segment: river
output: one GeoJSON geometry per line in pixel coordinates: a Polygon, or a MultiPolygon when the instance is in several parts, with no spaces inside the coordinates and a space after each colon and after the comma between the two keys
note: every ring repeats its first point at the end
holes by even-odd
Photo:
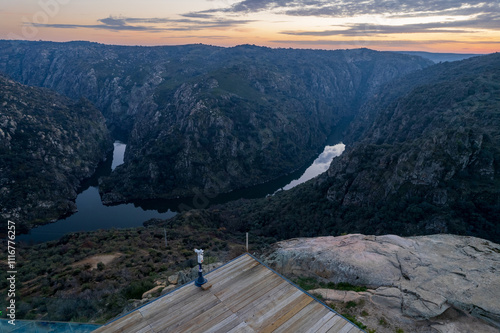
{"type": "MultiPolygon", "coordinates": [[[[175,216],[179,210],[180,205],[194,206],[193,198],[174,200],[149,200],[111,206],[102,205],[98,189],[98,178],[111,172],[123,162],[126,144],[116,140],[113,153],[108,156],[107,160],[100,165],[93,176],[83,182],[76,200],[78,212],[66,218],[33,229],[27,234],[18,236],[16,240],[31,243],[45,242],[58,239],[67,233],[103,229],[137,227],[142,226],[143,222],[152,218],[166,219],[175,216]]],[[[278,191],[292,188],[322,173],[327,170],[333,158],[340,155],[344,151],[345,145],[341,143],[333,144],[331,138],[317,158],[308,162],[306,166],[290,174],[269,182],[248,188],[217,195],[215,198],[210,198],[205,205],[219,204],[242,198],[260,198],[272,195],[278,191]]]]}

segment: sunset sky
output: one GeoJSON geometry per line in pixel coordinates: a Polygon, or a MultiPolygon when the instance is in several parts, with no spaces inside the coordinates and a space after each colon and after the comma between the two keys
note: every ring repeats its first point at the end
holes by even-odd
{"type": "Polygon", "coordinates": [[[197,43],[225,46],[252,44],[274,47],[310,48],[321,49],[338,49],[366,47],[378,50],[405,50],[466,53],[492,53],[500,50],[500,1],[487,1],[473,0],[466,2],[454,0],[417,1],[379,0],[345,0],[335,1],[313,0],[139,0],[0,0],[0,39],[50,40],[55,41],[85,40],[111,44],[136,45],[173,45],[197,43]]]}

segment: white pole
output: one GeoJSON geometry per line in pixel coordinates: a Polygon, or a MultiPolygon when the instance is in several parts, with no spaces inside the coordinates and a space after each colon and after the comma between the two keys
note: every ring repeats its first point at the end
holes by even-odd
{"type": "Polygon", "coordinates": [[[164,227],[164,231],[165,245],[166,249],[168,245],[167,244],[167,239],[166,230],[164,227]]]}

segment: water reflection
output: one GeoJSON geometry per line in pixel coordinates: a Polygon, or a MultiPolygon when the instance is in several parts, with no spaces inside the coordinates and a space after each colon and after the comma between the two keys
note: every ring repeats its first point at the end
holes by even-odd
{"type": "Polygon", "coordinates": [[[328,169],[333,158],[341,155],[345,149],[345,146],[342,142],[333,146],[325,146],[324,150],[304,172],[300,178],[292,181],[288,184],[281,189],[283,190],[288,190],[315,177],[328,170],[328,169]]]}
{"type": "Polygon", "coordinates": [[[111,170],[113,170],[118,166],[124,163],[124,157],[126,146],[126,144],[120,141],[115,141],[114,144],[113,157],[112,161],[111,170]]]}
{"type": "MultiPolygon", "coordinates": [[[[118,141],[114,143],[114,150],[107,160],[100,165],[92,177],[83,181],[76,202],[78,212],[68,217],[49,224],[32,229],[28,235],[19,235],[17,240],[38,243],[57,239],[70,232],[87,231],[102,229],[138,227],[142,225],[144,221],[153,218],[167,219],[176,215],[181,205],[193,206],[193,198],[186,198],[174,200],[142,200],[131,203],[108,206],[102,204],[98,189],[98,179],[103,176],[109,175],[115,168],[123,163],[126,144],[118,141]]],[[[209,200],[209,205],[221,204],[242,198],[248,199],[265,197],[274,194],[278,190],[288,190],[326,171],[334,157],[341,155],[345,148],[344,144],[327,145],[321,154],[313,161],[308,161],[307,166],[297,171],[269,182],[251,187],[217,195],[209,200]]]]}
{"type": "Polygon", "coordinates": [[[177,214],[168,208],[160,210],[154,207],[143,208],[136,204],[131,203],[112,206],[103,206],[98,189],[98,179],[103,176],[109,175],[117,166],[123,164],[126,145],[118,140],[114,144],[114,149],[104,162],[100,164],[93,176],[83,181],[80,188],[76,201],[78,212],[66,218],[61,219],[53,223],[37,227],[33,229],[27,234],[17,236],[17,240],[22,241],[38,243],[58,239],[69,232],[88,231],[102,229],[140,227],[144,221],[153,218],[167,219],[177,214]]]}

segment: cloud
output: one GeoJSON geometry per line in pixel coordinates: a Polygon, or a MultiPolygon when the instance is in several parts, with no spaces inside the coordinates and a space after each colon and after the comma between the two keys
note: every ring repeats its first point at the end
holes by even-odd
{"type": "Polygon", "coordinates": [[[94,29],[101,29],[113,31],[147,31],[151,32],[170,31],[191,31],[215,28],[226,28],[243,25],[254,21],[252,20],[218,18],[210,15],[204,15],[194,14],[199,19],[187,18],[181,19],[159,18],[144,18],[116,17],[110,16],[106,18],[97,20],[100,24],[89,25],[69,24],[47,24],[25,23],[39,27],[57,28],[64,29],[89,28],[94,29]]]}
{"type": "MultiPolygon", "coordinates": [[[[273,40],[269,42],[280,44],[316,46],[342,46],[365,47],[390,46],[395,47],[404,47],[418,45],[434,45],[449,44],[464,43],[463,41],[455,40],[303,40],[299,41],[293,40],[273,40]]],[[[474,44],[500,44],[500,41],[478,41],[474,44]]]]}
{"type": "Polygon", "coordinates": [[[368,0],[364,1],[350,0],[339,0],[335,1],[327,0],[243,0],[223,9],[206,11],[204,12],[214,12],[218,11],[225,12],[244,13],[257,12],[269,10],[294,16],[319,16],[342,17],[349,17],[357,15],[372,14],[389,13],[405,15],[415,13],[426,13],[426,15],[434,13],[440,15],[448,10],[448,14],[455,14],[468,15],[498,9],[499,6],[497,2],[489,3],[482,0],[468,0],[466,4],[461,0],[410,1],[392,0],[368,0]]]}
{"type": "Polygon", "coordinates": [[[119,25],[99,24],[101,25],[89,25],[67,24],[50,24],[28,23],[24,23],[38,27],[52,28],[67,29],[88,28],[95,29],[101,29],[115,31],[145,31],[156,32],[161,31],[166,29],[160,29],[152,27],[141,26],[119,25]]]}
{"type": "Polygon", "coordinates": [[[500,1],[487,2],[483,0],[469,0],[465,2],[461,0],[444,0],[426,1],[414,0],[410,1],[394,0],[335,0],[243,0],[224,8],[207,10],[185,14],[185,16],[207,18],[219,14],[228,14],[247,15],[264,11],[275,14],[293,16],[345,18],[367,15],[374,15],[380,17],[387,22],[393,20],[409,18],[433,17],[446,21],[438,23],[412,24],[406,25],[379,25],[361,24],[348,26],[344,29],[306,32],[302,31],[285,31],[284,34],[295,35],[321,36],[371,34],[416,33],[461,33],[468,32],[471,28],[495,30],[500,30],[500,20],[498,14],[500,10],[500,1]]]}
{"type": "Polygon", "coordinates": [[[473,19],[441,22],[422,23],[401,25],[365,24],[355,24],[345,25],[343,29],[337,29],[318,31],[282,31],[281,34],[299,36],[372,36],[394,34],[423,33],[471,33],[475,31],[474,29],[481,29],[500,30],[500,14],[482,14],[473,19]]]}

